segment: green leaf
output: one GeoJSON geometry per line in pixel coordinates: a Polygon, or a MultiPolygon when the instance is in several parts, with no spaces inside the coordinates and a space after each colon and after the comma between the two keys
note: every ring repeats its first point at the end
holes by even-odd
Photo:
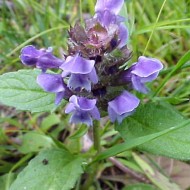
{"type": "Polygon", "coordinates": [[[164,134],[158,138],[150,141],[142,145],[138,146],[138,150],[147,151],[154,154],[161,155],[183,160],[190,160],[190,140],[189,136],[190,132],[190,125],[187,120],[170,105],[162,102],[158,102],[156,103],[149,103],[140,106],[132,116],[125,119],[121,125],[117,125],[117,129],[123,138],[127,141],[135,140],[137,138],[142,138],[148,135],[153,135],[164,131],[173,127],[179,126],[187,121],[187,125],[181,129],[171,132],[167,134],[164,134]]]}
{"type": "Polygon", "coordinates": [[[55,144],[51,138],[42,134],[35,132],[29,132],[25,134],[24,134],[22,138],[21,137],[22,141],[22,145],[19,147],[18,148],[19,151],[25,154],[28,153],[33,152],[37,152],[41,150],[43,148],[52,148],[50,147],[55,146],[55,144]]]}
{"type": "Polygon", "coordinates": [[[73,135],[68,138],[73,139],[77,139],[85,135],[87,132],[89,128],[85,125],[82,125],[73,135]]]}
{"type": "Polygon", "coordinates": [[[36,82],[37,75],[41,72],[40,71],[36,69],[34,70],[20,70],[16,72],[11,72],[4,74],[0,76],[0,102],[1,102],[5,105],[12,106],[19,110],[28,110],[32,112],[34,112],[53,111],[55,108],[54,102],[55,96],[55,94],[45,92],[36,82]]]}
{"type": "Polygon", "coordinates": [[[29,164],[18,176],[11,186],[10,190],[38,190],[36,189],[45,190],[68,190],[74,187],[75,184],[80,175],[83,173],[82,164],[83,160],[81,157],[72,155],[72,154],[64,150],[60,149],[52,149],[50,150],[42,151],[39,155],[29,162],[29,164]]]}
{"type": "Polygon", "coordinates": [[[47,131],[48,130],[53,126],[60,123],[60,117],[59,119],[58,115],[54,114],[53,114],[49,115],[49,116],[44,118],[42,122],[40,127],[43,131],[47,131]]]}
{"type": "Polygon", "coordinates": [[[123,164],[125,166],[126,166],[134,171],[141,173],[142,173],[142,171],[138,165],[132,160],[128,160],[121,158],[117,158],[117,160],[123,164]]]}
{"type": "Polygon", "coordinates": [[[121,190],[156,190],[156,188],[154,186],[147,184],[142,183],[138,183],[138,184],[129,185],[126,187],[121,190]]]}
{"type": "Polygon", "coordinates": [[[129,139],[125,142],[120,144],[118,144],[100,153],[91,163],[91,164],[97,161],[105,159],[123,152],[126,151],[130,150],[138,146],[153,140],[157,138],[170,133],[174,131],[178,130],[187,126],[188,125],[190,125],[190,120],[185,120],[184,122],[180,123],[181,124],[169,128],[162,131],[140,137],[129,139]]]}
{"type": "MultiPolygon", "coordinates": [[[[6,183],[8,176],[8,174],[4,174],[6,175],[0,176],[0,190],[8,190],[9,187],[7,187],[7,181],[6,183]]],[[[16,175],[12,173],[10,173],[9,176],[9,184],[11,184],[14,180],[16,177],[16,175]]]]}

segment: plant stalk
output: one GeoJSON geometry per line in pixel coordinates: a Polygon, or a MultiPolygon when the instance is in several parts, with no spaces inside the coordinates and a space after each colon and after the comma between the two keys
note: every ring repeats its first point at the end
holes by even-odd
{"type": "Polygon", "coordinates": [[[98,155],[101,151],[101,145],[100,130],[100,126],[99,122],[94,122],[93,131],[93,136],[94,144],[94,148],[97,152],[98,155]]]}

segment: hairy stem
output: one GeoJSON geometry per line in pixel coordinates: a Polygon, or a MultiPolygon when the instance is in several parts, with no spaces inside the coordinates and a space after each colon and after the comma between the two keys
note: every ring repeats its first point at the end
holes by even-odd
{"type": "MultiPolygon", "coordinates": [[[[100,132],[100,123],[98,121],[94,121],[93,130],[93,136],[94,144],[94,148],[97,152],[96,151],[96,155],[100,153],[101,151],[101,145],[100,141],[101,143],[100,132]]],[[[98,163],[94,163],[94,164],[89,167],[91,167],[91,171],[88,175],[86,180],[83,186],[82,187],[83,190],[88,190],[91,185],[93,182],[97,172],[98,167],[98,163]]]]}
{"type": "Polygon", "coordinates": [[[92,167],[91,165],[92,169],[91,167],[92,172],[88,174],[87,178],[84,184],[81,189],[84,190],[89,190],[89,188],[93,182],[96,176],[98,165],[96,162],[92,167]]]}
{"type": "Polygon", "coordinates": [[[99,154],[101,150],[101,145],[100,130],[100,126],[99,122],[94,122],[93,131],[93,136],[94,144],[94,148],[97,152],[97,154],[99,154]]]}

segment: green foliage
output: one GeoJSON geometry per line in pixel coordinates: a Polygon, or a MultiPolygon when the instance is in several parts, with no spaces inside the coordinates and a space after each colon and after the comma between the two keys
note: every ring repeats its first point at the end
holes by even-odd
{"type": "Polygon", "coordinates": [[[7,186],[6,183],[7,185],[7,180],[9,175],[9,182],[10,184],[15,180],[16,176],[15,174],[11,173],[9,174],[5,174],[7,175],[0,176],[0,190],[6,190],[7,186]]]}
{"type": "Polygon", "coordinates": [[[52,127],[53,126],[60,123],[60,119],[57,114],[52,113],[52,114],[44,118],[44,119],[41,124],[40,128],[44,131],[46,131],[52,127]]]}
{"type": "Polygon", "coordinates": [[[35,132],[29,132],[25,134],[21,137],[22,143],[22,144],[18,149],[20,152],[26,154],[32,152],[39,152],[41,149],[50,148],[54,146],[55,146],[55,145],[52,139],[49,137],[45,135],[35,132]]]}
{"type": "MultiPolygon", "coordinates": [[[[176,130],[178,130],[181,128],[183,128],[190,124],[190,120],[186,120],[184,121],[178,125],[176,125],[158,132],[153,133],[146,135],[140,136],[139,132],[138,130],[139,137],[133,138],[128,139],[126,142],[114,145],[114,146],[102,152],[98,155],[94,161],[97,161],[111,157],[128,150],[133,149],[138,146],[143,145],[143,144],[153,140],[164,135],[171,133],[176,130]]],[[[119,127],[121,127],[126,125],[127,127],[126,121],[125,123],[126,119],[119,127]]],[[[124,130],[121,132],[125,134],[124,131],[127,132],[129,132],[124,130]]],[[[121,134],[122,136],[124,135],[122,134],[121,134]]],[[[122,127],[124,128],[126,127],[122,127]]]]}
{"type": "Polygon", "coordinates": [[[123,190],[156,190],[156,188],[154,186],[146,184],[140,183],[138,184],[130,185],[122,189],[123,190]]]}
{"type": "Polygon", "coordinates": [[[11,186],[10,190],[26,189],[35,190],[40,188],[40,190],[69,190],[74,187],[75,184],[77,180],[83,171],[82,166],[83,160],[81,157],[73,155],[66,151],[58,149],[49,149],[51,150],[47,150],[40,152],[40,154],[30,161],[28,166],[21,172],[20,172],[18,176],[11,186]]]}
{"type": "Polygon", "coordinates": [[[82,125],[76,132],[76,133],[71,136],[70,135],[70,139],[76,139],[81,137],[86,134],[89,128],[85,125],[82,125]]]}
{"type": "Polygon", "coordinates": [[[55,96],[55,94],[45,92],[36,82],[37,75],[41,72],[38,70],[18,70],[20,71],[7,73],[0,76],[0,102],[1,102],[5,105],[16,107],[19,110],[27,110],[33,112],[53,111],[55,108],[54,102],[55,96]]]}
{"type": "MultiPolygon", "coordinates": [[[[149,103],[142,105],[136,110],[135,114],[130,117],[126,118],[121,125],[117,125],[117,129],[120,133],[123,138],[128,142],[137,138],[144,137],[148,135],[155,134],[161,132],[170,128],[173,128],[183,123],[187,120],[171,106],[162,102],[155,103],[149,103]]],[[[138,147],[139,150],[147,151],[154,154],[166,156],[178,159],[186,160],[190,160],[190,146],[189,148],[190,141],[189,137],[190,129],[190,124],[183,128],[169,133],[148,142],[138,147]]]]}

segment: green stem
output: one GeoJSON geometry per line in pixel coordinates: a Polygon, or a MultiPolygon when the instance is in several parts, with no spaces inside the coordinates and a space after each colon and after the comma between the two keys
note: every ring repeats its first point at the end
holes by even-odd
{"type": "MultiPolygon", "coordinates": [[[[98,155],[101,151],[101,145],[100,130],[100,123],[98,121],[94,121],[93,130],[93,136],[94,144],[94,148],[97,152],[96,155],[98,155]]],[[[94,164],[90,166],[90,170],[88,171],[91,171],[88,175],[86,180],[84,184],[81,189],[86,190],[88,190],[91,185],[93,182],[97,173],[98,165],[98,163],[94,163],[94,164]]]]}
{"type": "Polygon", "coordinates": [[[95,164],[92,166],[91,165],[92,172],[88,174],[87,178],[84,184],[81,189],[84,190],[89,190],[89,188],[93,182],[95,178],[97,171],[97,167],[98,167],[97,163],[93,163],[95,164]]]}
{"type": "Polygon", "coordinates": [[[99,122],[94,122],[93,131],[93,136],[94,144],[94,148],[97,152],[98,155],[101,151],[101,144],[100,131],[100,127],[99,122]]]}

